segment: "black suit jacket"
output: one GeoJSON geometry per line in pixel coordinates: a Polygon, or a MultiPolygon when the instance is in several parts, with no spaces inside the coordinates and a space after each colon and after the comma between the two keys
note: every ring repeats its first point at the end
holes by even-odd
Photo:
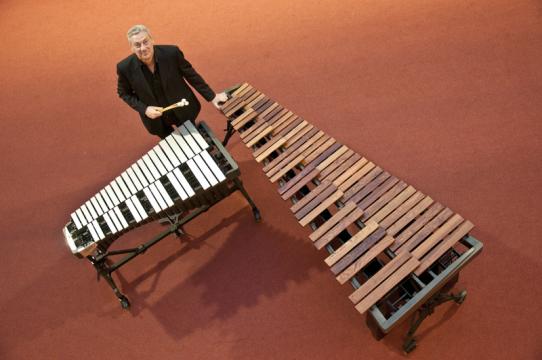
{"type": "MultiPolygon", "coordinates": [[[[195,120],[201,108],[200,103],[188,85],[189,84],[201,94],[207,101],[211,101],[215,96],[214,92],[186,59],[178,47],[170,45],[154,45],[155,60],[158,64],[164,92],[169,104],[175,103],[184,98],[190,102],[188,106],[174,109],[176,119],[181,123],[187,120],[195,120]]],[[[117,63],[117,73],[118,77],[117,92],[120,98],[139,113],[144,125],[150,133],[162,137],[168,134],[166,126],[160,119],[150,119],[145,115],[145,111],[148,106],[159,106],[150,86],[147,82],[141,68],[142,62],[133,54],[117,63]]]]}

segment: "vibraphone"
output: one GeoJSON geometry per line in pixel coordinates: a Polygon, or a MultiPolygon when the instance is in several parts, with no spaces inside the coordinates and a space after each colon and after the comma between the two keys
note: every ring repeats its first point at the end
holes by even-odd
{"type": "Polygon", "coordinates": [[[207,210],[218,202],[236,191],[240,191],[251,206],[256,221],[260,221],[260,212],[244,188],[240,179],[240,172],[236,163],[205,123],[201,122],[196,126],[187,121],[133,164],[129,168],[71,214],[71,219],[63,230],[65,239],[73,254],[80,258],[87,258],[97,270],[99,276],[105,278],[119,300],[123,308],[128,308],[131,302],[120,291],[110,274],[172,233],[181,236],[179,229],[186,223],[207,210]],[[164,218],[169,220],[171,226],[153,239],[135,248],[116,250],[108,250],[114,241],[127,232],[146,223],[164,218]],[[116,263],[110,263],[111,256],[127,255],[116,263]]]}
{"type": "Polygon", "coordinates": [[[412,316],[412,323],[403,348],[408,353],[416,346],[414,334],[420,323],[440,303],[451,300],[461,303],[467,293],[447,294],[458,279],[459,270],[482,250],[482,244],[469,234],[473,224],[448,208],[393,175],[310,124],[245,82],[228,90],[230,97],[221,110],[228,119],[227,133],[223,143],[226,144],[234,132],[238,132],[243,143],[252,150],[255,160],[263,165],[263,170],[271,182],[278,182],[280,197],[292,201],[291,212],[302,226],[310,225],[312,232],[309,237],[317,249],[325,249],[330,253],[324,261],[340,284],[350,283],[355,289],[349,297],[358,312],[367,314],[366,322],[376,338],[380,339],[408,316],[412,316]]]}

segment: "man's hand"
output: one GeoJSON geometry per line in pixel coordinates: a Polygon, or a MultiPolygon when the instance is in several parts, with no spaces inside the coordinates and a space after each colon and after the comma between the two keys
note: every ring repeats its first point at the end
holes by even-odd
{"type": "Polygon", "coordinates": [[[212,101],[213,105],[218,109],[220,109],[222,104],[228,100],[226,93],[222,92],[223,93],[216,94],[213,100],[212,101]]]}
{"type": "Polygon", "coordinates": [[[149,106],[146,108],[145,115],[148,117],[152,119],[156,119],[160,117],[162,114],[161,110],[163,110],[163,107],[149,106]]]}

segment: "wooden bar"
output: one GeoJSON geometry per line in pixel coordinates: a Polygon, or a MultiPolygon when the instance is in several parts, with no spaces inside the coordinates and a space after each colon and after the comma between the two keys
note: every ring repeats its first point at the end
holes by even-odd
{"type": "Polygon", "coordinates": [[[334,275],[337,275],[345,269],[359,257],[365,253],[369,249],[386,235],[385,229],[379,228],[370,235],[363,241],[356,246],[347,254],[343,258],[333,265],[330,269],[334,275]]]}
{"type": "Polygon", "coordinates": [[[295,176],[278,189],[280,195],[281,194],[284,200],[290,198],[293,194],[299,190],[298,184],[303,184],[301,187],[305,185],[309,181],[313,179],[303,180],[305,176],[315,170],[319,173],[317,166],[341,147],[341,143],[335,143],[333,139],[329,139],[325,144],[317,149],[306,158],[308,164],[295,176]],[[309,156],[315,160],[313,161],[309,160],[309,156]],[[326,144],[330,144],[327,147],[326,144]]]}
{"type": "MultiPolygon", "coordinates": [[[[300,199],[290,207],[290,210],[294,213],[298,212],[301,208],[305,207],[307,204],[313,200],[320,194],[330,187],[331,183],[330,181],[323,181],[316,187],[311,191],[300,199]]],[[[336,186],[332,187],[336,190],[337,188],[336,186]]]]}
{"type": "Polygon", "coordinates": [[[419,259],[411,258],[399,269],[381,284],[372,292],[356,305],[355,307],[360,313],[364,313],[394,287],[411,273],[415,269],[419,266],[419,259]]]}
{"type": "Polygon", "coordinates": [[[276,161],[275,167],[270,170],[267,174],[268,177],[271,177],[276,172],[280,171],[290,163],[291,163],[292,159],[302,154],[303,158],[299,163],[290,164],[289,170],[290,169],[303,162],[304,159],[311,153],[321,147],[327,142],[331,140],[320,131],[315,134],[315,135],[298,146],[291,146],[275,159],[272,161],[275,162],[276,161]]]}
{"type": "MultiPolygon", "coordinates": [[[[401,181],[397,183],[393,180],[397,179],[393,177],[389,179],[388,178],[387,182],[391,181],[394,183],[393,187],[381,196],[374,202],[374,195],[378,195],[380,192],[375,192],[369,197],[362,201],[359,205],[361,208],[365,209],[366,217],[369,218],[378,211],[396,196],[404,190],[407,186],[407,184],[401,181]]],[[[385,182],[382,187],[383,187],[385,191],[388,186],[385,182]]]]}
{"type": "MultiPolygon", "coordinates": [[[[392,225],[388,227],[383,224],[381,225],[385,228],[387,228],[387,232],[391,235],[394,236],[402,229],[408,224],[412,221],[430,206],[433,204],[433,199],[427,196],[415,206],[410,210],[402,217],[392,225]]],[[[385,218],[384,222],[387,220],[385,218]]]]}
{"type": "MultiPolygon", "coordinates": [[[[396,243],[391,246],[391,250],[395,251],[405,242],[409,239],[420,229],[433,218],[445,208],[439,203],[435,203],[426,211],[420,216],[416,220],[400,233],[400,235],[396,236],[396,243]]],[[[449,215],[451,217],[451,211],[449,215]]]]}
{"type": "Polygon", "coordinates": [[[383,239],[370,249],[336,277],[337,281],[341,284],[343,284],[350,280],[352,277],[367,265],[393,243],[395,239],[387,234],[383,239]]]}
{"type": "MultiPolygon", "coordinates": [[[[366,175],[375,168],[375,164],[371,162],[366,162],[360,169],[356,170],[355,171],[352,175],[348,175],[347,179],[343,179],[341,182],[340,188],[345,194],[347,190],[355,184],[366,175]]],[[[342,176],[337,179],[337,182],[341,180],[342,176]]]]}
{"type": "Polygon", "coordinates": [[[250,121],[254,119],[257,115],[257,112],[252,109],[253,108],[248,108],[245,112],[231,122],[231,124],[234,128],[234,129],[238,130],[240,129],[250,121]]]}
{"type": "MultiPolygon", "coordinates": [[[[353,196],[364,188],[368,184],[372,181],[383,172],[380,167],[376,166],[366,174],[360,179],[354,183],[352,185],[345,193],[345,201],[350,200],[353,196]]],[[[343,185],[346,187],[346,184],[343,185]]],[[[362,172],[364,171],[359,171],[362,172]]]]}
{"type": "Polygon", "coordinates": [[[386,205],[370,218],[375,220],[375,221],[379,222],[398,207],[416,191],[412,186],[409,186],[404,190],[386,205]]]}
{"type": "Polygon", "coordinates": [[[334,225],[326,232],[320,236],[320,238],[316,240],[314,244],[317,249],[321,249],[325,246],[349,226],[360,218],[363,214],[363,210],[357,208],[345,215],[334,225]]]}
{"type": "Polygon", "coordinates": [[[369,221],[364,228],[355,234],[347,241],[340,247],[327,257],[324,261],[329,266],[333,265],[342,258],[357,245],[364,240],[375,231],[376,231],[379,226],[375,221],[369,221]]]}
{"type": "Polygon", "coordinates": [[[343,196],[343,193],[339,190],[338,190],[328,198],[324,200],[321,204],[314,209],[312,211],[299,221],[299,223],[303,226],[305,226],[312,221],[322,212],[328,207],[332,205],[335,202],[341,197],[343,196]]]}
{"type": "Polygon", "coordinates": [[[350,295],[349,298],[355,305],[364,298],[368,294],[372,291],[381,283],[398,269],[413,256],[409,253],[404,253],[398,255],[392,259],[381,268],[377,273],[372,276],[350,295]]]}
{"type": "Polygon", "coordinates": [[[317,240],[334,226],[346,216],[352,212],[356,209],[358,209],[355,203],[349,202],[330,218],[314,231],[309,237],[313,242],[317,240]]]}
{"type": "Polygon", "coordinates": [[[358,203],[361,209],[365,209],[367,219],[374,214],[379,209],[386,204],[398,194],[402,190],[407,186],[406,184],[395,177],[391,176],[373,190],[368,196],[358,203]]]}
{"type": "Polygon", "coordinates": [[[426,224],[407,241],[402,245],[404,246],[394,251],[398,252],[405,251],[410,251],[420,244],[423,240],[439,227],[453,215],[453,213],[450,209],[446,208],[430,221],[426,224]]]}
{"type": "MultiPolygon", "coordinates": [[[[298,125],[302,122],[302,119],[298,118],[296,119],[290,123],[288,127],[282,131],[277,133],[275,128],[273,132],[274,135],[272,139],[261,147],[260,147],[252,153],[256,157],[260,156],[259,155],[270,147],[281,138],[283,138],[298,125]]],[[[312,128],[311,124],[308,129],[312,128]]]]}
{"type": "Polygon", "coordinates": [[[415,193],[396,209],[390,214],[381,221],[381,226],[387,229],[390,226],[406,213],[413,207],[426,197],[422,192],[418,191],[415,193]]]}
{"type": "MultiPolygon", "coordinates": [[[[299,220],[304,217],[315,208],[324,200],[331,195],[337,191],[337,188],[332,185],[327,187],[322,191],[318,193],[315,197],[308,201],[303,206],[299,208],[291,209],[294,213],[297,220],[299,220]]],[[[302,200],[311,195],[312,191],[308,194],[302,198],[302,200]]]]}
{"type": "Polygon", "coordinates": [[[325,180],[327,178],[331,179],[331,181],[335,180],[339,176],[349,169],[351,169],[354,164],[361,159],[361,156],[349,149],[346,153],[345,153],[332,164],[324,170],[322,171],[321,176],[321,180],[325,180]]]}
{"type": "Polygon", "coordinates": [[[271,172],[271,169],[303,145],[317,134],[319,134],[317,138],[324,135],[323,131],[319,131],[315,128],[308,133],[295,141],[290,142],[290,146],[276,158],[274,159],[268,164],[264,166],[263,171],[267,173],[271,172]]]}
{"type": "MultiPolygon", "coordinates": [[[[368,196],[379,186],[390,178],[392,176],[388,172],[384,171],[377,176],[373,180],[350,197],[350,200],[360,204],[364,198],[368,196]]],[[[346,195],[345,198],[349,198],[346,195]]]]}
{"type": "Polygon", "coordinates": [[[474,227],[472,223],[468,221],[465,221],[450,234],[439,244],[428,253],[422,260],[420,266],[416,269],[415,274],[419,276],[430,266],[436,261],[447,251],[451,248],[462,238],[469,233],[470,230],[474,227]]]}
{"type": "Polygon", "coordinates": [[[426,253],[443,239],[447,235],[460,224],[465,220],[458,214],[454,214],[449,220],[437,229],[426,239],[419,245],[417,246],[415,250],[411,251],[414,257],[421,259],[426,253]]]}

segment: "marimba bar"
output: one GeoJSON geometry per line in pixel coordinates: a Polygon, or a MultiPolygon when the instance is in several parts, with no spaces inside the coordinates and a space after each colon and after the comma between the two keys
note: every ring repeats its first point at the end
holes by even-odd
{"type": "Polygon", "coordinates": [[[310,239],[317,249],[325,249],[330,253],[325,262],[340,284],[350,283],[355,289],[349,297],[358,313],[367,313],[367,323],[378,340],[407,317],[418,310],[419,318],[409,332],[404,348],[409,353],[415,346],[413,335],[416,328],[427,314],[419,309],[428,304],[436,305],[447,300],[463,301],[466,291],[456,295],[446,295],[458,278],[459,270],[482,250],[482,244],[468,234],[474,226],[471,222],[412,186],[399,179],[293,113],[245,82],[229,90],[230,98],[221,109],[228,120],[228,132],[224,141],[226,143],[234,131],[238,132],[243,143],[252,150],[255,160],[263,165],[263,171],[271,182],[278,182],[278,192],[281,197],[292,202],[291,211],[301,225],[311,227],[310,239]]]}

